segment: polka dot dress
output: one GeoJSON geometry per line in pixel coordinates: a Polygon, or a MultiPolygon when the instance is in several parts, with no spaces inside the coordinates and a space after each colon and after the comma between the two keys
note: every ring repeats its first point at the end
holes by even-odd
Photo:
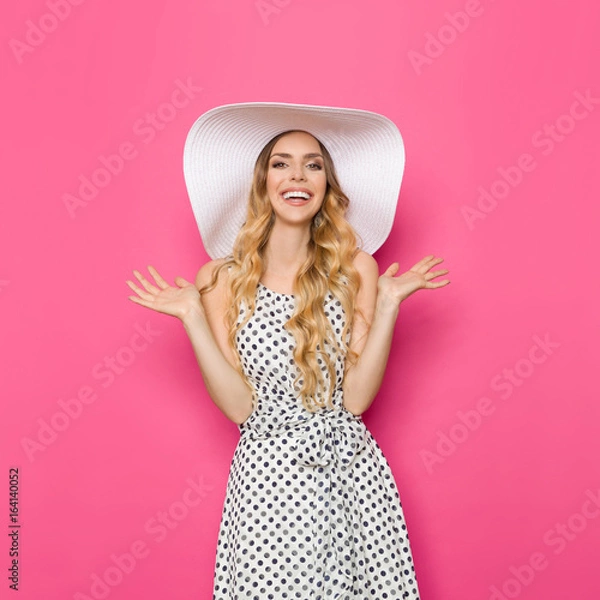
{"type": "MultiPolygon", "coordinates": [[[[292,386],[299,373],[293,361],[294,337],[283,328],[296,306],[294,296],[273,292],[259,282],[254,315],[237,334],[237,346],[245,373],[257,391],[258,407],[240,427],[240,439],[233,455],[217,544],[213,600],[266,599],[363,600],[401,599],[420,600],[407,531],[397,487],[388,462],[360,416],[355,416],[342,406],[343,360],[337,356],[334,409],[326,408],[315,414],[305,409],[292,386]]],[[[344,325],[344,314],[340,302],[329,292],[325,308],[339,341],[344,325]]],[[[245,315],[243,306],[239,322],[245,315]]]]}

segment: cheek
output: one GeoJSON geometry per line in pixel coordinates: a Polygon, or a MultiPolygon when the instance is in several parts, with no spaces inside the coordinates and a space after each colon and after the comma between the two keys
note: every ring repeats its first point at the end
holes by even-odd
{"type": "Polygon", "coordinates": [[[273,182],[268,178],[267,177],[266,185],[267,193],[270,194],[273,190],[273,182]]]}
{"type": "Polygon", "coordinates": [[[318,184],[320,189],[322,193],[325,193],[327,189],[327,181],[326,176],[324,176],[319,180],[318,184]]]}
{"type": "Polygon", "coordinates": [[[268,178],[266,184],[267,182],[266,188],[267,194],[272,202],[273,201],[277,198],[277,191],[279,184],[279,182],[272,179],[273,178],[268,178]]]}
{"type": "Polygon", "coordinates": [[[276,188],[278,183],[276,176],[273,175],[271,170],[267,176],[266,185],[267,183],[267,189],[271,190],[276,188]]]}

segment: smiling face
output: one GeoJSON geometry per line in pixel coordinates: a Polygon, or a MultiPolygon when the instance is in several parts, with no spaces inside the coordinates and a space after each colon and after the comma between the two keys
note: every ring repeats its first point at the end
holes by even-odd
{"type": "Polygon", "coordinates": [[[321,207],[327,188],[327,178],[321,148],[316,138],[306,132],[295,131],[281,137],[274,146],[269,157],[266,185],[270,201],[277,218],[290,223],[310,222],[321,207]]]}

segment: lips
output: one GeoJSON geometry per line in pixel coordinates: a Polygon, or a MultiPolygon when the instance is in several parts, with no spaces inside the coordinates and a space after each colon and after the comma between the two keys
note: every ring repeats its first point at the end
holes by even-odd
{"type": "Polygon", "coordinates": [[[297,192],[307,194],[311,197],[309,198],[304,198],[301,196],[297,196],[303,200],[310,200],[313,196],[313,194],[309,189],[300,187],[294,187],[292,188],[288,188],[282,191],[280,195],[281,195],[283,198],[284,194],[297,192]]]}
{"type": "Polygon", "coordinates": [[[309,200],[311,199],[306,199],[302,197],[297,197],[283,198],[283,196],[281,196],[283,201],[284,202],[289,205],[296,206],[301,206],[311,201],[309,200]]]}

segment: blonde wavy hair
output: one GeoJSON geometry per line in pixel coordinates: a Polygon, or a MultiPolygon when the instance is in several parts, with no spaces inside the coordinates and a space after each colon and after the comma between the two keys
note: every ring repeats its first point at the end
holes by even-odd
{"type": "MultiPolygon", "coordinates": [[[[298,380],[294,381],[294,387],[306,409],[313,413],[326,405],[333,407],[332,398],[336,380],[335,363],[339,354],[352,365],[358,357],[346,341],[358,313],[364,318],[359,309],[355,307],[355,298],[360,286],[360,275],[353,265],[353,258],[358,251],[357,242],[358,235],[344,217],[350,201],[340,187],[331,155],[321,142],[317,139],[323,156],[327,185],[321,209],[313,218],[307,258],[296,275],[293,288],[296,299],[296,309],[284,327],[296,340],[293,356],[303,382],[298,390],[298,380]],[[346,316],[341,345],[337,343],[332,326],[325,313],[324,301],[329,290],[340,302],[346,316]],[[330,382],[327,398],[323,394],[326,382],[321,366],[324,361],[330,382]],[[335,361],[325,349],[328,343],[334,350],[335,361]]],[[[275,215],[267,193],[267,175],[271,151],[280,138],[298,130],[289,130],[277,135],[264,146],[255,163],[252,185],[248,200],[246,219],[235,240],[233,250],[213,271],[211,281],[199,289],[200,295],[214,289],[222,269],[230,269],[227,281],[227,309],[225,318],[229,333],[228,340],[236,360],[236,367],[246,384],[254,391],[253,387],[244,374],[236,346],[236,333],[247,323],[255,309],[255,297],[258,284],[264,272],[264,251],[273,227],[275,215]],[[242,299],[249,311],[242,322],[237,324],[242,299]]],[[[256,407],[256,399],[253,393],[253,406],[256,407]]]]}

